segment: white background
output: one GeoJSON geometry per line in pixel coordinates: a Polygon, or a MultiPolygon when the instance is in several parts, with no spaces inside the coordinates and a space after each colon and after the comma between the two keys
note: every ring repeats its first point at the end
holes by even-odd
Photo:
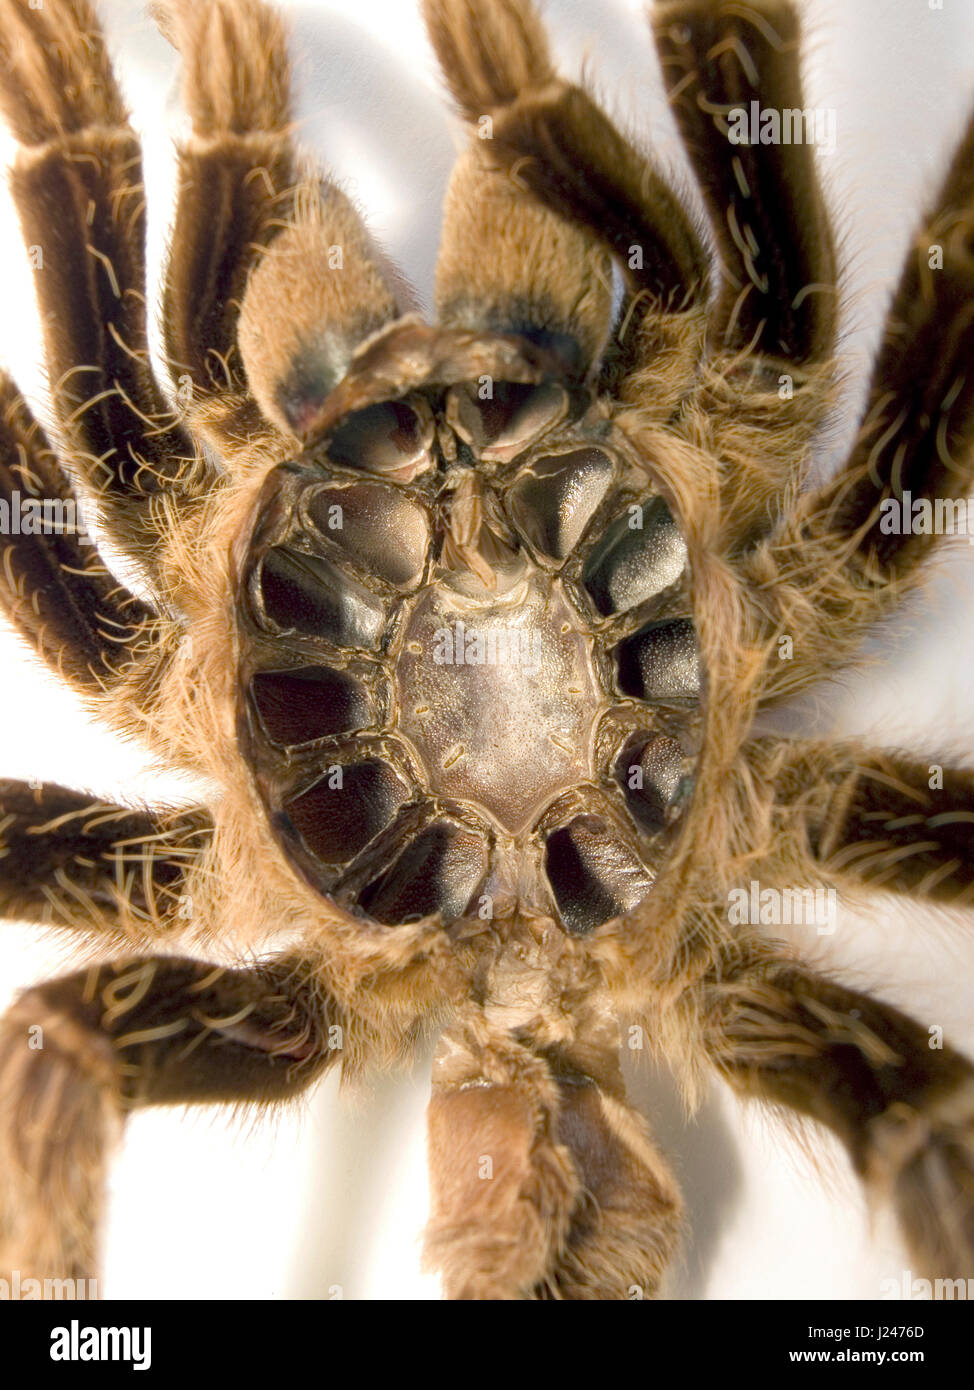
{"type": "MultiPolygon", "coordinates": [[[[113,1177],[104,1294],[143,1297],[325,1297],[338,1285],[346,1298],[436,1298],[437,1282],[419,1272],[419,1238],[427,1210],[423,1117],[428,1092],[427,1065],[407,1076],[375,1079],[357,1098],[340,1094],[332,1076],[301,1109],[282,1117],[230,1124],[218,1109],[143,1113],[132,1119],[113,1177]]],[[[941,11],[920,0],[815,0],[805,6],[810,37],[807,102],[837,112],[837,150],[823,162],[828,194],[837,219],[848,290],[843,364],[848,374],[847,409],[823,449],[823,467],[835,466],[843,453],[886,302],[923,200],[934,189],[974,96],[974,4],[945,0],[941,11]]],[[[693,1298],[877,1298],[884,1278],[900,1279],[907,1262],[885,1215],[870,1217],[845,1159],[827,1135],[813,1130],[815,1158],[780,1122],[739,1106],[718,1087],[689,1123],[668,1073],[644,1066],[631,1087],[682,1179],[691,1217],[686,1253],[674,1272],[673,1294],[693,1298]]],[[[290,4],[302,137],[368,210],[373,229],[430,303],[441,199],[458,140],[412,0],[290,4]]],[[[816,695],[791,719],[795,732],[832,731],[920,748],[934,760],[974,761],[974,715],[971,711],[974,552],[963,544],[944,561],[927,593],[871,644],[869,668],[816,695]]],[[[877,991],[974,1054],[974,927],[929,910],[878,900],[869,919],[842,909],[835,937],[807,940],[812,955],[841,966],[848,981],[877,991]]],[[[46,777],[122,800],[187,797],[187,787],[149,767],[142,753],[87,723],[74,699],[0,630],[0,767],[4,775],[46,777]]],[[[577,75],[583,61],[613,114],[642,133],[670,165],[680,159],[638,0],[548,0],[545,10],[565,72],[577,75]]],[[[178,105],[176,58],[133,0],[111,0],[100,5],[123,85],[146,140],[151,256],[156,268],[171,212],[173,135],[186,127],[178,105]]],[[[0,189],[0,356],[42,408],[39,339],[29,273],[7,193],[0,189]]],[[[0,923],[0,995],[71,964],[65,938],[39,943],[31,930],[0,923]]]]}

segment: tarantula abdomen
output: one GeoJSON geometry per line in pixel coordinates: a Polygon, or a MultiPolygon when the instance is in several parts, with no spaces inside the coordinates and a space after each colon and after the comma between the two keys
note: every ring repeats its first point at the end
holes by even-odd
{"type": "Polygon", "coordinates": [[[295,461],[277,467],[263,486],[240,570],[240,736],[264,806],[286,855],[308,881],[342,909],[388,926],[437,917],[447,927],[471,915],[492,918],[515,906],[556,920],[569,933],[583,935],[634,908],[650,890],[687,802],[699,740],[700,665],[690,610],[686,545],[671,510],[619,429],[580,405],[562,381],[493,381],[482,376],[366,404],[340,418],[295,461]]]}

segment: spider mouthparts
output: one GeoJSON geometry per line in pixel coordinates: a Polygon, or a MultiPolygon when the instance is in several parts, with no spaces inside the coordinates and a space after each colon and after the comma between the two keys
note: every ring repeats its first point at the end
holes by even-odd
{"type": "Polygon", "coordinates": [[[510,591],[525,576],[527,564],[500,515],[498,504],[472,469],[457,469],[455,485],[440,509],[440,524],[444,534],[440,555],[443,580],[447,585],[473,597],[485,591],[492,598],[510,591]]]}

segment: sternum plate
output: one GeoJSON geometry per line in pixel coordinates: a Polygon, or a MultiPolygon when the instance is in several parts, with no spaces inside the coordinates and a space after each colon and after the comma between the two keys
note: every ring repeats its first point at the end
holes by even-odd
{"type": "Polygon", "coordinates": [[[535,571],[496,601],[470,601],[442,585],[424,593],[407,625],[396,673],[400,732],[410,740],[427,769],[433,790],[449,797],[474,802],[511,833],[520,833],[558,792],[592,778],[593,724],[605,698],[593,671],[592,638],[583,632],[558,580],[535,571]]]}

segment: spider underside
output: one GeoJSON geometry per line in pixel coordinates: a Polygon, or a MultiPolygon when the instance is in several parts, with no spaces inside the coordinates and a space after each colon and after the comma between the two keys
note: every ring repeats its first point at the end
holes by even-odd
{"type": "Polygon", "coordinates": [[[812,443],[834,404],[838,305],[835,249],[809,145],[739,145],[728,138],[728,114],[740,107],[802,108],[799,23],[790,0],[657,0],[650,17],[665,84],[710,222],[699,228],[647,157],[622,136],[584,88],[559,77],[531,0],[423,0],[428,30],[469,139],[449,184],[430,326],[343,192],[303,163],[293,143],[285,28],[265,0],[160,0],[155,18],[183,56],[191,135],[179,151],[179,196],[162,301],[166,366],[178,390],[156,380],[147,346],[141,154],[88,0],[0,0],[0,103],[21,147],[11,180],[27,244],[44,252],[36,273],[52,399],[52,445],[9,378],[1,381],[0,498],[92,499],[111,543],[143,573],[149,600],[130,593],[68,527],[5,534],[0,593],[11,622],[99,717],[217,789],[207,806],[132,810],[53,784],[0,783],[0,908],[6,916],[79,933],[113,959],[34,986],[0,1020],[0,1271],[88,1279],[96,1270],[107,1164],[128,1112],[143,1105],[283,1101],[304,1091],[329,1067],[394,1066],[438,1032],[428,1123],[432,1205],[425,1250],[449,1298],[621,1298],[657,1295],[683,1226],[680,1190],[646,1123],[627,1102],[619,1061],[621,1026],[634,1020],[696,1095],[705,1075],[834,1130],[873,1197],[893,1203],[914,1269],[936,1279],[974,1276],[974,1070],[907,1016],[812,969],[757,924],[732,924],[728,896],[742,884],[886,890],[967,908],[974,896],[974,777],[902,751],[754,733],[755,719],[852,661],[865,634],[921,581],[936,538],[882,525],[889,499],[964,499],[974,475],[974,381],[966,378],[974,272],[974,122],[968,129],[901,273],[857,441],[833,481],[809,483],[812,443]]]}

